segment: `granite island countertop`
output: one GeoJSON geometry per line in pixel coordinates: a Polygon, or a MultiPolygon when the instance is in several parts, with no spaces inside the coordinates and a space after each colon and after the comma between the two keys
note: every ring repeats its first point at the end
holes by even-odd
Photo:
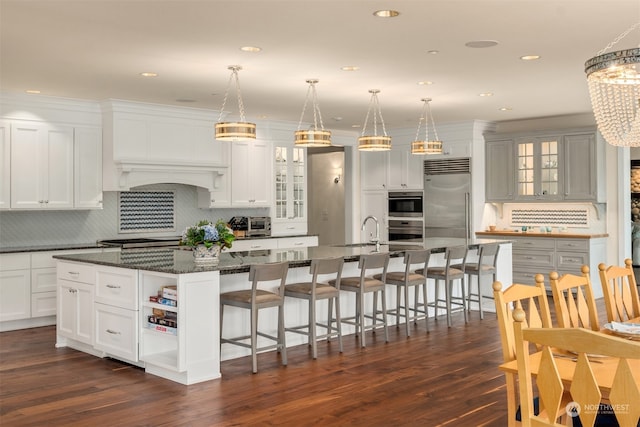
{"type": "Polygon", "coordinates": [[[557,238],[586,239],[601,238],[605,238],[609,236],[607,233],[592,234],[588,233],[564,232],[543,232],[531,230],[524,232],[516,230],[497,230],[493,231],[481,231],[474,233],[478,236],[484,237],[487,236],[496,236],[519,237],[534,237],[557,238]]]}
{"type": "MultiPolygon", "coordinates": [[[[111,252],[80,254],[54,255],[55,259],[81,262],[123,268],[137,269],[175,274],[184,274],[218,270],[222,274],[231,274],[247,272],[252,264],[257,264],[288,261],[291,268],[309,266],[312,259],[334,257],[343,257],[346,262],[357,261],[360,255],[375,252],[375,244],[354,244],[338,246],[321,246],[302,248],[276,249],[250,251],[242,252],[222,252],[218,265],[195,265],[191,251],[185,248],[154,248],[126,249],[119,252],[111,252]]],[[[470,249],[476,249],[479,244],[492,242],[509,243],[505,240],[481,239],[466,240],[459,238],[427,238],[423,245],[381,245],[380,252],[389,252],[392,257],[402,256],[406,250],[422,248],[431,249],[433,253],[444,252],[447,247],[467,244],[470,249]]]]}

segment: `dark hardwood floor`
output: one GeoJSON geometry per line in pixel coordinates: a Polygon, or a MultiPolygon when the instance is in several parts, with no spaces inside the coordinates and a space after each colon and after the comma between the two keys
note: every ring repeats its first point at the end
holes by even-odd
{"type": "Polygon", "coordinates": [[[289,365],[283,368],[278,354],[271,352],[259,355],[257,374],[252,374],[250,358],[222,362],[222,379],[189,386],[185,386],[147,374],[141,369],[110,359],[100,359],[74,350],[54,348],[55,327],[47,327],[0,333],[0,426],[193,426],[276,425],[292,426],[329,425],[372,426],[507,426],[504,376],[496,369],[502,359],[499,334],[495,314],[485,312],[485,319],[480,321],[478,312],[472,312],[466,326],[461,313],[454,314],[453,328],[448,328],[444,317],[429,320],[430,332],[426,332],[424,321],[413,327],[411,337],[405,337],[404,328],[390,327],[390,341],[385,343],[381,332],[367,335],[367,347],[361,350],[354,335],[345,336],[343,353],[339,354],[337,343],[320,342],[317,361],[310,358],[310,347],[305,345],[288,348],[289,365]]]}

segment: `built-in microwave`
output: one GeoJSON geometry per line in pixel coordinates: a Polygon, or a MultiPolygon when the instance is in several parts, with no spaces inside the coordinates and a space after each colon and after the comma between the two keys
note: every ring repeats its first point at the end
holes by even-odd
{"type": "Polygon", "coordinates": [[[392,191],[388,193],[388,217],[416,217],[423,218],[423,195],[422,191],[392,191]]]}

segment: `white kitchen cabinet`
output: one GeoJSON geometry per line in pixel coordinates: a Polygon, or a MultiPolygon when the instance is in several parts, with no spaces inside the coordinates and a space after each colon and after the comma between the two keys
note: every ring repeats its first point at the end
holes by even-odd
{"type": "Polygon", "coordinates": [[[62,261],[58,261],[57,270],[58,311],[57,324],[57,346],[66,345],[66,338],[92,346],[94,342],[94,308],[95,270],[93,266],[85,264],[62,261]]]}
{"type": "Polygon", "coordinates": [[[387,188],[388,152],[360,152],[360,168],[361,184],[362,190],[386,190],[387,188]]]}
{"type": "Polygon", "coordinates": [[[288,229],[287,225],[291,224],[295,232],[306,233],[307,208],[306,161],[306,151],[300,147],[284,146],[275,146],[275,180],[274,185],[275,189],[272,219],[272,234],[285,234],[288,229]]]}
{"type": "MultiPolygon", "coordinates": [[[[380,237],[381,242],[388,242],[388,225],[387,221],[388,213],[387,199],[388,195],[386,191],[364,191],[362,194],[362,205],[361,216],[359,224],[359,230],[361,230],[361,226],[365,218],[370,215],[374,216],[378,220],[380,237]]],[[[376,227],[374,221],[368,219],[364,231],[360,231],[360,243],[365,243],[370,241],[376,234],[376,227]]]]}
{"type": "Polygon", "coordinates": [[[31,282],[31,317],[55,316],[57,312],[57,298],[56,293],[57,280],[55,267],[35,268],[34,265],[36,261],[33,257],[41,254],[32,254],[31,282]]]}
{"type": "Polygon", "coordinates": [[[53,125],[35,122],[16,122],[11,124],[11,209],[64,209],[73,207],[73,196],[74,132],[71,126],[53,125]]]}
{"type": "Polygon", "coordinates": [[[74,208],[98,209],[102,207],[102,132],[100,128],[94,127],[76,127],[74,130],[74,208]]]}
{"type": "Polygon", "coordinates": [[[198,207],[201,208],[212,208],[231,207],[231,180],[229,168],[225,167],[226,168],[215,168],[215,172],[213,188],[210,192],[208,189],[197,187],[198,207]]]}
{"type": "Polygon", "coordinates": [[[96,278],[94,303],[95,313],[95,348],[108,354],[134,362],[138,362],[138,350],[137,346],[138,336],[138,277],[137,270],[126,269],[102,266],[96,266],[96,278]]]}
{"type": "Polygon", "coordinates": [[[423,190],[423,181],[424,171],[423,162],[425,156],[411,154],[409,146],[395,146],[388,153],[387,189],[392,190],[423,190]]]}
{"type": "Polygon", "coordinates": [[[271,207],[271,192],[273,179],[272,174],[272,162],[271,143],[259,140],[234,142],[232,146],[232,176],[231,180],[232,196],[232,207],[271,207]]]}
{"type": "Polygon", "coordinates": [[[277,245],[278,249],[294,249],[301,248],[318,246],[318,236],[299,236],[297,237],[285,237],[277,239],[277,245]]]}
{"type": "Polygon", "coordinates": [[[0,321],[5,321],[25,319],[29,318],[31,314],[31,295],[30,272],[30,257],[28,253],[21,253],[17,254],[6,254],[0,255],[0,321]]]}
{"type": "Polygon", "coordinates": [[[486,175],[485,182],[485,197],[487,202],[508,202],[513,200],[515,184],[514,175],[514,143],[513,139],[503,139],[505,140],[488,141],[486,144],[485,171],[486,175]]]}
{"type": "Polygon", "coordinates": [[[0,210],[9,209],[11,204],[10,193],[10,185],[11,181],[10,176],[11,171],[10,140],[10,127],[8,121],[0,121],[0,210]]]}
{"type": "Polygon", "coordinates": [[[274,238],[265,238],[263,239],[239,239],[234,241],[232,247],[228,252],[250,251],[259,250],[274,249],[278,249],[278,239],[274,238]]]}

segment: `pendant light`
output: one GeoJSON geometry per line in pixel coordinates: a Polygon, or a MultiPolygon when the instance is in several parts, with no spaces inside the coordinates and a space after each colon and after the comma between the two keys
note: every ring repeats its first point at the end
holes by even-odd
{"type": "Polygon", "coordinates": [[[598,129],[608,143],[615,146],[630,147],[640,147],[640,48],[633,48],[612,52],[604,53],[632,31],[640,27],[640,21],[624,32],[594,57],[586,61],[585,68],[592,105],[598,129]]]}
{"type": "Polygon", "coordinates": [[[387,135],[379,104],[377,95],[380,91],[377,89],[372,89],[368,92],[372,94],[369,107],[366,115],[361,137],[358,138],[358,150],[363,151],[387,151],[391,149],[391,137],[387,135]],[[370,114],[373,109],[373,135],[365,135],[367,125],[370,114]],[[383,135],[377,135],[377,123],[379,117],[382,127],[383,135]]]}
{"type": "Polygon", "coordinates": [[[243,68],[238,65],[232,65],[227,68],[232,71],[225,94],[218,121],[215,125],[215,138],[219,140],[238,141],[256,139],[256,124],[245,121],[245,113],[241,95],[238,77],[238,71],[243,68]],[[222,119],[232,82],[235,82],[235,87],[237,96],[239,113],[239,121],[229,122],[223,122],[222,119]]]}
{"type": "Polygon", "coordinates": [[[411,145],[411,153],[416,155],[435,154],[440,154],[443,152],[442,143],[438,138],[434,120],[432,115],[430,106],[431,98],[423,98],[423,111],[418,124],[415,141],[411,145]],[[425,136],[423,140],[419,139],[421,127],[423,120],[425,124],[425,136]],[[435,138],[434,140],[429,140],[429,121],[431,121],[431,126],[432,126],[435,138]]]}
{"type": "Polygon", "coordinates": [[[326,147],[331,146],[331,132],[324,129],[322,118],[317,99],[316,87],[314,86],[318,83],[318,79],[308,79],[306,81],[309,85],[299,123],[298,128],[294,133],[296,147],[326,147]],[[312,100],[313,118],[313,126],[309,129],[305,130],[301,130],[303,120],[307,104],[310,96],[312,100]],[[320,124],[320,128],[318,128],[318,123],[320,124]]]}

